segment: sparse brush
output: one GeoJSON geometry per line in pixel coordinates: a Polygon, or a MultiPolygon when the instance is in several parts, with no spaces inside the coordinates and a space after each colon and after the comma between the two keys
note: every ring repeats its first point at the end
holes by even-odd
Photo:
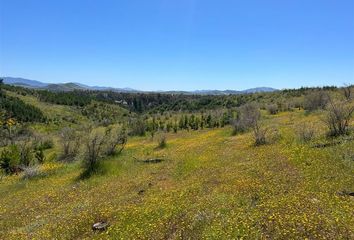
{"type": "Polygon", "coordinates": [[[167,145],[167,139],[165,134],[164,134],[160,136],[158,140],[158,144],[157,148],[161,149],[166,147],[167,145]]]}
{"type": "Polygon", "coordinates": [[[26,180],[31,179],[38,177],[41,177],[46,175],[40,170],[41,169],[37,166],[31,166],[23,168],[23,172],[22,179],[26,180]]]}
{"type": "Polygon", "coordinates": [[[278,106],[275,104],[271,104],[267,106],[267,110],[269,114],[274,115],[278,113],[278,106]]]}
{"type": "Polygon", "coordinates": [[[279,127],[272,126],[274,127],[272,127],[267,131],[266,135],[266,139],[268,139],[268,142],[271,143],[276,143],[278,141],[282,138],[282,136],[278,128],[279,127]]]}
{"type": "Polygon", "coordinates": [[[82,175],[83,179],[84,178],[88,177],[97,170],[99,166],[99,162],[105,154],[104,149],[105,138],[106,134],[106,130],[103,128],[99,128],[95,129],[92,129],[86,139],[84,139],[83,160],[83,165],[84,171],[82,175]]]}
{"type": "Polygon", "coordinates": [[[70,128],[63,128],[60,134],[60,140],[62,151],[60,157],[61,160],[70,161],[74,160],[78,153],[79,153],[79,149],[81,137],[77,131],[77,130],[70,128]]]}
{"type": "Polygon", "coordinates": [[[39,134],[34,134],[32,144],[33,144],[33,148],[34,150],[38,150],[42,149],[43,150],[50,149],[54,147],[54,143],[52,139],[48,136],[44,136],[39,134]]]}
{"type": "Polygon", "coordinates": [[[267,128],[262,128],[258,127],[253,129],[253,130],[255,142],[255,146],[258,146],[263,145],[267,143],[267,141],[266,137],[269,129],[267,128]]]}
{"type": "Polygon", "coordinates": [[[317,90],[311,92],[306,95],[305,94],[304,104],[304,108],[309,111],[313,111],[319,109],[324,109],[326,106],[329,100],[329,95],[323,90],[317,90]]]}
{"type": "Polygon", "coordinates": [[[105,137],[105,145],[106,149],[105,151],[107,155],[111,156],[117,153],[118,154],[122,152],[127,142],[127,136],[126,131],[122,126],[118,125],[114,125],[106,128],[105,137]]]}
{"type": "Polygon", "coordinates": [[[313,124],[309,124],[303,123],[296,126],[296,131],[295,129],[298,139],[303,142],[308,142],[312,140],[315,136],[315,127],[313,124]]]}
{"type": "Polygon", "coordinates": [[[31,164],[32,164],[34,158],[33,157],[33,150],[29,139],[26,139],[18,144],[20,153],[20,165],[27,166],[28,166],[31,164]]]}
{"type": "Polygon", "coordinates": [[[331,99],[329,99],[329,103],[326,108],[326,115],[324,119],[324,121],[326,124],[329,130],[328,135],[332,137],[340,136],[341,135],[345,135],[349,133],[349,123],[353,114],[354,110],[354,108],[353,104],[349,101],[335,101],[331,99]]]}

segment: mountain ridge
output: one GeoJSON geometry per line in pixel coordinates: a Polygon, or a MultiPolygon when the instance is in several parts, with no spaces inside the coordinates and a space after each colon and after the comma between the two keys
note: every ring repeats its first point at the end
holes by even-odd
{"type": "Polygon", "coordinates": [[[40,81],[28,79],[17,77],[2,77],[5,84],[35,89],[40,89],[52,91],[67,91],[82,90],[105,91],[125,92],[136,93],[155,93],[178,94],[185,94],[208,95],[224,95],[243,94],[248,93],[267,92],[271,92],[279,90],[274,88],[268,87],[259,87],[242,90],[233,90],[229,89],[225,90],[216,90],[211,89],[207,90],[181,91],[175,91],[171,90],[167,91],[143,91],[130,88],[119,88],[100,86],[91,86],[84,84],[76,82],[60,83],[45,83],[40,81]]]}

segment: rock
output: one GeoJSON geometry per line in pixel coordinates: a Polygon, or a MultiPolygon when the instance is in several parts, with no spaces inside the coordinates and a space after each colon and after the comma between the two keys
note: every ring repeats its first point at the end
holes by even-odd
{"type": "Polygon", "coordinates": [[[345,190],[343,191],[338,192],[338,195],[341,196],[347,196],[354,197],[354,192],[350,192],[345,190]]]}
{"type": "Polygon", "coordinates": [[[93,223],[92,230],[97,231],[103,231],[107,229],[109,225],[107,222],[101,221],[102,222],[98,222],[94,224],[93,223]]]}
{"type": "Polygon", "coordinates": [[[138,194],[140,195],[144,194],[145,190],[143,189],[139,191],[138,194]]]}

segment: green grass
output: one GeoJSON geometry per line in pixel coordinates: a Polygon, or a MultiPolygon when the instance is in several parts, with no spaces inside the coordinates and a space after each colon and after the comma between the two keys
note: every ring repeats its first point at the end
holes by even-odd
{"type": "Polygon", "coordinates": [[[152,141],[150,137],[138,137],[130,138],[127,147],[120,155],[102,161],[102,171],[86,180],[77,180],[82,172],[79,162],[67,164],[53,162],[42,165],[42,171],[49,173],[41,178],[30,180],[21,180],[19,176],[6,177],[0,181],[0,239],[186,239],[354,239],[354,197],[337,195],[341,191],[354,191],[354,164],[353,158],[354,141],[348,140],[334,146],[323,148],[313,148],[311,143],[302,144],[295,138],[294,129],[299,121],[318,121],[320,117],[316,114],[305,115],[301,110],[267,117],[266,121],[280,129],[282,137],[278,142],[254,148],[251,132],[231,137],[231,128],[185,132],[167,135],[167,147],[163,149],[156,149],[157,141],[152,141]],[[109,221],[110,226],[107,231],[99,233],[91,231],[92,224],[101,220],[109,221]],[[135,160],[162,156],[166,161],[155,164],[145,164],[135,160]]]}

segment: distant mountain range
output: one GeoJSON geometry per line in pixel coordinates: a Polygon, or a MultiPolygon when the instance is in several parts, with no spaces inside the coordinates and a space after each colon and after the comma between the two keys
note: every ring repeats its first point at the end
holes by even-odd
{"type": "MultiPolygon", "coordinates": [[[[35,80],[31,80],[22,78],[6,77],[2,77],[5,84],[35,89],[42,89],[52,91],[62,91],[85,90],[110,91],[132,93],[145,92],[147,91],[142,91],[130,88],[117,88],[97,86],[89,86],[84,84],[78,83],[58,83],[54,84],[50,83],[46,83],[35,80]]],[[[184,91],[152,91],[157,92],[173,94],[185,94],[208,95],[221,95],[240,94],[262,92],[272,92],[278,90],[273,88],[267,87],[256,87],[258,88],[253,88],[239,91],[235,90],[206,90],[184,91]]]]}

